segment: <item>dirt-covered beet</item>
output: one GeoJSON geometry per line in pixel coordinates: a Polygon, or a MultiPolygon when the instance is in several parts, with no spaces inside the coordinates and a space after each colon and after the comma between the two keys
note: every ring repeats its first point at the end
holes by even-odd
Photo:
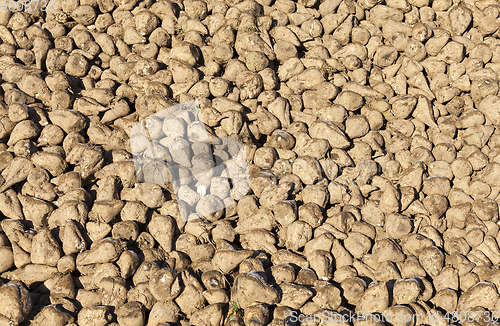
{"type": "Polygon", "coordinates": [[[500,6],[497,0],[157,0],[22,0],[2,2],[0,17],[0,325],[73,326],[245,326],[325,325],[331,321],[346,326],[494,325],[500,315],[500,250],[499,246],[500,158],[500,6]]]}

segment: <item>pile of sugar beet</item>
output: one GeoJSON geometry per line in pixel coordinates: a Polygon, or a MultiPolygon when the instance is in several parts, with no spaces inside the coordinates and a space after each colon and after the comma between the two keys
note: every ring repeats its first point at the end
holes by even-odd
{"type": "Polygon", "coordinates": [[[329,325],[349,326],[493,325],[500,316],[499,222],[500,180],[500,28],[500,6],[497,0],[155,0],[51,0],[45,11],[31,3],[13,3],[24,10],[0,9],[0,325],[160,326],[329,325]],[[210,189],[210,193],[187,191],[177,197],[171,183],[160,178],[161,166],[137,165],[138,156],[187,157],[186,167],[212,166],[231,154],[230,138],[242,143],[249,177],[236,188],[225,174],[204,176],[203,181],[182,166],[182,185],[210,189]],[[210,142],[178,149],[195,121],[202,121],[210,142]],[[194,111],[173,112],[170,121],[150,117],[185,103],[198,103],[194,111]],[[130,141],[138,124],[146,127],[147,137],[137,144],[130,141]],[[331,316],[329,321],[314,319],[297,321],[299,315],[331,316]],[[386,320],[363,318],[368,313],[386,316],[386,320]],[[397,316],[420,315],[416,320],[397,316]]]}

